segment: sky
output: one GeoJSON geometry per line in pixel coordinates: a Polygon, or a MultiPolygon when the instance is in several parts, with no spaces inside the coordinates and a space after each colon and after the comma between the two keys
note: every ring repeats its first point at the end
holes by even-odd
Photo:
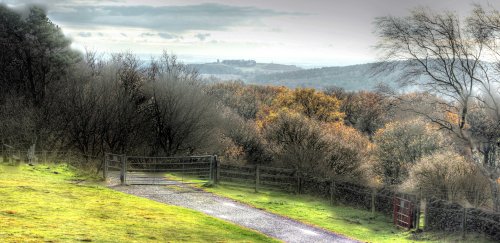
{"type": "Polygon", "coordinates": [[[201,63],[227,59],[252,59],[258,62],[267,62],[291,64],[307,67],[350,65],[377,61],[375,28],[373,22],[376,17],[392,15],[397,16],[405,16],[414,7],[427,7],[437,12],[448,11],[456,12],[460,16],[466,16],[476,3],[500,9],[499,0],[355,0],[260,0],[245,1],[237,0],[145,0],[141,1],[121,0],[104,1],[86,0],[0,0],[0,2],[12,7],[22,7],[28,4],[37,4],[45,7],[51,20],[62,28],[63,32],[72,39],[74,48],[81,50],[86,48],[105,53],[129,51],[145,58],[160,54],[165,50],[176,55],[185,63],[201,63]]]}

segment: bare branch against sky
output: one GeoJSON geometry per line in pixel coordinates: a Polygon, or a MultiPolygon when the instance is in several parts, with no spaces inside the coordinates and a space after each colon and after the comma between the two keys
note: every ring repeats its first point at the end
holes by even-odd
{"type": "Polygon", "coordinates": [[[391,0],[355,0],[349,1],[327,0],[265,0],[243,1],[219,0],[208,1],[200,0],[170,0],[166,1],[154,0],[137,1],[123,0],[103,1],[65,0],[0,0],[4,4],[20,8],[27,4],[37,4],[45,6],[51,19],[63,28],[64,33],[73,39],[74,47],[80,49],[87,47],[103,52],[113,52],[129,50],[143,56],[158,55],[164,48],[175,53],[188,62],[201,62],[227,58],[255,59],[262,62],[273,62],[322,65],[344,65],[376,61],[376,56],[372,47],[376,42],[373,23],[375,17],[390,15],[406,15],[410,9],[419,6],[428,7],[437,11],[453,11],[464,17],[471,9],[474,2],[500,8],[500,1],[475,0],[427,0],[413,1],[391,0]]]}

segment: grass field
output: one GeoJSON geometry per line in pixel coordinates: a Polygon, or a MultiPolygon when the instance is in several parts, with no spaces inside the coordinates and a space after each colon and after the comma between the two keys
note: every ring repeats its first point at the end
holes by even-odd
{"type": "Polygon", "coordinates": [[[276,241],[258,233],[194,211],[174,206],[167,205],[117,192],[100,185],[91,177],[80,175],[73,169],[65,165],[39,165],[32,167],[25,165],[16,167],[0,165],[0,242],[185,242],[274,242],[276,241]]]}
{"type": "Polygon", "coordinates": [[[296,195],[280,192],[260,190],[256,194],[252,188],[247,188],[224,185],[216,185],[218,186],[202,187],[206,191],[230,198],[250,205],[254,207],[262,209],[278,214],[312,225],[327,229],[351,238],[367,242],[481,242],[493,242],[482,236],[475,234],[468,234],[466,239],[462,239],[460,234],[448,234],[436,232],[415,233],[397,228],[392,223],[391,218],[379,213],[372,214],[371,212],[347,206],[339,205],[331,206],[328,201],[319,198],[306,195],[296,195]]]}

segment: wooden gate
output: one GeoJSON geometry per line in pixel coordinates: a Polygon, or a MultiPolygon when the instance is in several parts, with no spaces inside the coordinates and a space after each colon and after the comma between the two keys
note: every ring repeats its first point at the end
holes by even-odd
{"type": "Polygon", "coordinates": [[[393,220],[395,225],[405,228],[410,229],[414,227],[414,213],[415,209],[414,204],[413,202],[407,199],[405,199],[401,197],[394,196],[393,201],[393,220]]]}
{"type": "Polygon", "coordinates": [[[216,168],[216,156],[209,155],[205,156],[168,157],[156,157],[134,156],[111,154],[105,154],[104,165],[104,177],[108,178],[111,170],[115,170],[115,176],[119,173],[120,183],[123,185],[166,185],[190,183],[205,183],[211,181],[213,182],[216,168]],[[166,178],[168,173],[172,178],[166,178]]]}

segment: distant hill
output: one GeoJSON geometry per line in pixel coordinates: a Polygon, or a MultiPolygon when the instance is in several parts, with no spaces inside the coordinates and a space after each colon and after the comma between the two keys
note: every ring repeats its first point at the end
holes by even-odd
{"type": "Polygon", "coordinates": [[[211,75],[223,79],[227,76],[233,77],[235,76],[239,76],[238,78],[245,81],[253,79],[255,75],[268,74],[278,73],[292,71],[302,70],[303,69],[294,65],[288,65],[269,63],[257,63],[253,60],[223,60],[222,62],[218,62],[201,64],[189,64],[189,66],[196,68],[203,75],[211,75]]]}
{"type": "Polygon", "coordinates": [[[297,87],[312,87],[320,89],[331,86],[336,86],[341,87],[347,90],[370,90],[374,88],[380,83],[385,83],[391,86],[395,86],[396,80],[400,77],[400,73],[391,71],[377,73],[374,69],[376,64],[372,63],[364,64],[338,67],[327,67],[301,70],[288,72],[268,74],[260,74],[255,76],[253,80],[248,80],[249,82],[261,84],[283,85],[294,88],[297,87]]]}
{"type": "Polygon", "coordinates": [[[197,68],[204,77],[213,77],[225,80],[231,80],[238,79],[248,83],[267,85],[283,85],[291,88],[302,87],[311,87],[319,89],[331,86],[341,87],[347,90],[371,90],[376,87],[379,83],[385,83],[391,86],[396,86],[395,82],[400,77],[401,73],[396,71],[374,72],[375,63],[336,67],[328,67],[308,69],[303,69],[294,65],[288,65],[268,63],[258,63],[244,67],[236,62],[223,62],[218,63],[192,64],[190,66],[197,68]]]}

